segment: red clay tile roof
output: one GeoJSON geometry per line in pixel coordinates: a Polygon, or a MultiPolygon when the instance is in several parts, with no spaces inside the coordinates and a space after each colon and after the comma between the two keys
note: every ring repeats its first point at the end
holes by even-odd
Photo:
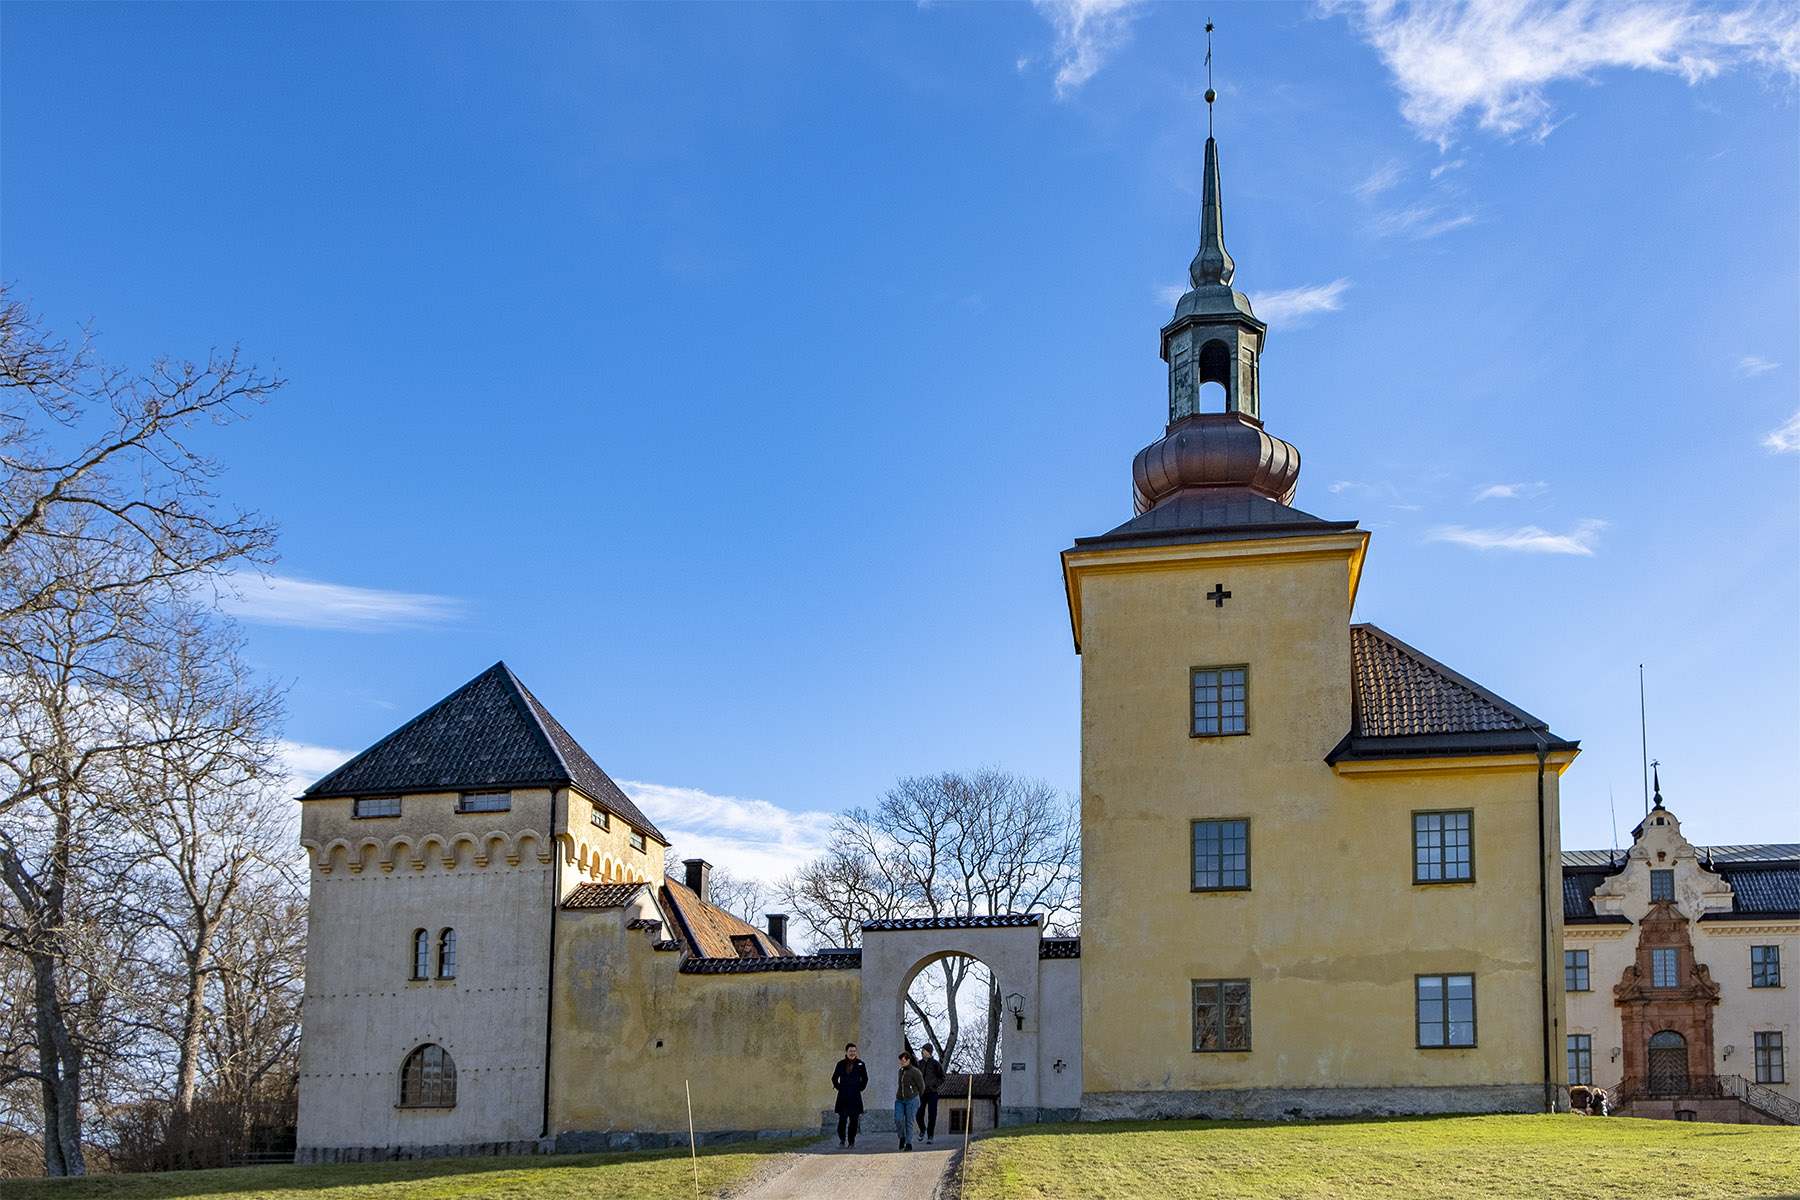
{"type": "Polygon", "coordinates": [[[665,877],[662,893],[665,911],[674,919],[675,932],[689,954],[698,958],[737,959],[741,957],[732,939],[745,936],[753,938],[763,957],[793,957],[792,951],[775,943],[768,935],[714,905],[702,901],[695,893],[673,877],[665,877]]]}

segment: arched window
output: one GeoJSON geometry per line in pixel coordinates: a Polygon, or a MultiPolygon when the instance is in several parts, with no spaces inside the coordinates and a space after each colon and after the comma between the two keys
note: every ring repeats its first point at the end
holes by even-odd
{"type": "Polygon", "coordinates": [[[402,1068],[400,1105],[404,1107],[454,1107],[456,1092],[456,1074],[452,1058],[441,1046],[428,1043],[417,1048],[407,1056],[402,1068]]]}
{"type": "Polygon", "coordinates": [[[1232,349],[1222,340],[1214,339],[1206,343],[1200,348],[1197,358],[1197,390],[1198,412],[1223,412],[1230,408],[1232,349]]]}
{"type": "Polygon", "coordinates": [[[440,931],[438,942],[438,979],[454,979],[456,975],[456,931],[452,928],[445,928],[440,931]]]}
{"type": "Polygon", "coordinates": [[[412,939],[412,959],[411,978],[415,980],[429,979],[430,974],[430,936],[426,929],[416,929],[412,939]]]}

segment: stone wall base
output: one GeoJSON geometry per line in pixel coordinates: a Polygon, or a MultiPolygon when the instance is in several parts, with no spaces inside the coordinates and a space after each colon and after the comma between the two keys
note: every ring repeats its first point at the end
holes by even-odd
{"type": "Polygon", "coordinates": [[[527,1140],[457,1144],[411,1145],[376,1147],[299,1147],[294,1154],[295,1164],[308,1165],[335,1163],[365,1163],[453,1157],[482,1157],[508,1155],[539,1155],[555,1153],[554,1139],[543,1138],[527,1140]]]}
{"type": "Polygon", "coordinates": [[[1449,1087],[1277,1088],[1219,1090],[1083,1093],[1080,1120],[1246,1119],[1257,1120],[1375,1117],[1438,1114],[1533,1113],[1544,1112],[1544,1089],[1536,1084],[1449,1087]]]}
{"type": "MultiPolygon", "coordinates": [[[[559,1133],[554,1137],[555,1153],[572,1154],[687,1148],[690,1144],[688,1130],[673,1131],[574,1131],[559,1133]]],[[[821,1127],[798,1129],[699,1131],[694,1134],[694,1145],[712,1146],[770,1140],[820,1137],[821,1127]]]]}
{"type": "Polygon", "coordinates": [[[1772,1125],[1785,1125],[1782,1121],[1759,1110],[1734,1097],[1716,1098],[1642,1099],[1630,1101],[1613,1112],[1613,1116],[1671,1120],[1687,1120],[1717,1123],[1772,1125]]]}

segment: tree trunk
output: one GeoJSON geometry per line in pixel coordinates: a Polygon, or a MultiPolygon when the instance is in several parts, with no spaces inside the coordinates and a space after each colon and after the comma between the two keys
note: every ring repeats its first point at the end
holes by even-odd
{"type": "Polygon", "coordinates": [[[44,1156],[46,1175],[54,1177],[86,1175],[80,1128],[80,1059],[65,1023],[58,994],[54,959],[47,955],[34,953],[29,956],[34,976],[34,1000],[39,1064],[42,1080],[44,1111],[44,1156]]]}

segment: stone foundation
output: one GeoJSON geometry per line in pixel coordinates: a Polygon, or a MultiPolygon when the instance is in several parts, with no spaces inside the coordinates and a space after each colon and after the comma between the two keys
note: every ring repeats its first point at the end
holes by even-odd
{"type": "Polygon", "coordinates": [[[1537,1084],[1454,1087],[1282,1088],[1230,1090],[1083,1093],[1080,1117],[1083,1121],[1197,1119],[1272,1120],[1452,1114],[1535,1113],[1544,1112],[1544,1088],[1537,1084]]]}
{"type": "MultiPolygon", "coordinates": [[[[548,1138],[517,1141],[434,1145],[410,1145],[379,1147],[301,1147],[295,1152],[294,1163],[305,1165],[333,1163],[365,1163],[437,1158],[600,1153],[685,1148],[690,1144],[686,1130],[676,1132],[628,1131],[577,1131],[561,1133],[548,1138]]],[[[703,1146],[799,1138],[818,1138],[821,1128],[800,1129],[708,1131],[695,1133],[695,1144],[703,1146]]]]}
{"type": "Polygon", "coordinates": [[[1781,1125],[1785,1123],[1734,1097],[1714,1098],[1645,1099],[1633,1100],[1613,1111],[1613,1116],[1671,1120],[1684,1120],[1717,1123],[1781,1125]]]}
{"type": "Polygon", "coordinates": [[[365,1163],[453,1157],[478,1157],[522,1155],[547,1155],[555,1152],[554,1139],[543,1138],[528,1140],[461,1144],[409,1145],[377,1147],[300,1147],[295,1152],[294,1163],[304,1165],[335,1163],[365,1163]]]}

